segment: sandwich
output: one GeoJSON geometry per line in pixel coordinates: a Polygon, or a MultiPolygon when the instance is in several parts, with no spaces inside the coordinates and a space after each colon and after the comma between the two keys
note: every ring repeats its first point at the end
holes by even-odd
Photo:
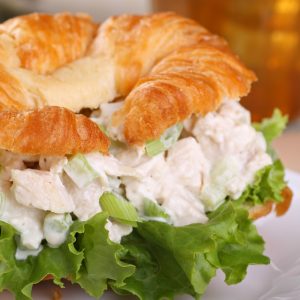
{"type": "Polygon", "coordinates": [[[123,15],[111,18],[99,25],[83,14],[73,15],[64,13],[55,15],[35,14],[14,18],[0,25],[0,168],[0,257],[1,263],[0,290],[9,290],[19,300],[31,299],[32,286],[44,280],[51,280],[62,288],[64,279],[78,285],[90,295],[98,299],[108,288],[121,295],[131,294],[142,300],[172,299],[179,294],[188,294],[199,300],[219,268],[224,272],[226,284],[238,284],[246,275],[248,266],[254,264],[267,264],[271,261],[264,254],[264,241],[257,231],[253,220],[274,211],[278,215],[285,214],[293,197],[284,178],[284,168],[270,143],[283,132],[288,119],[277,109],[271,118],[252,124],[250,114],[239,102],[240,98],[248,94],[256,76],[242,64],[222,38],[212,34],[195,22],[172,13],[163,13],[144,16],[123,15]]]}

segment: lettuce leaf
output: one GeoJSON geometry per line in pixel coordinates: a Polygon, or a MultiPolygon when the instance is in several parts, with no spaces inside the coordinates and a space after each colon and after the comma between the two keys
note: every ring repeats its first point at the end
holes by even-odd
{"type": "Polygon", "coordinates": [[[83,253],[76,250],[74,246],[76,230],[70,234],[67,241],[60,248],[53,248],[45,247],[39,255],[35,257],[30,257],[23,261],[16,260],[14,256],[16,249],[16,240],[15,242],[16,233],[14,229],[8,224],[1,222],[0,251],[1,270],[0,279],[0,290],[7,289],[12,292],[17,300],[31,299],[31,292],[33,284],[35,284],[39,282],[49,274],[53,275],[55,283],[61,286],[63,286],[61,279],[69,277],[77,273],[83,258],[83,253]]]}
{"type": "Polygon", "coordinates": [[[107,220],[107,214],[101,213],[95,216],[91,219],[84,223],[80,223],[84,225],[84,233],[77,239],[76,247],[80,249],[84,252],[85,259],[82,262],[80,270],[77,273],[77,278],[72,282],[77,282],[88,294],[94,297],[100,297],[107,288],[107,284],[108,280],[118,286],[122,286],[124,279],[128,277],[134,273],[135,267],[132,265],[127,264],[121,261],[126,252],[122,246],[122,245],[111,242],[108,238],[108,234],[104,227],[107,220]]]}
{"type": "Polygon", "coordinates": [[[130,277],[124,280],[126,284],[122,287],[112,287],[120,294],[131,293],[144,300],[173,299],[176,294],[189,294],[198,299],[204,292],[212,277],[214,277],[218,268],[222,269],[226,276],[225,281],[229,284],[239,283],[245,276],[249,264],[269,264],[269,259],[263,255],[264,242],[257,232],[255,227],[249,219],[247,211],[231,201],[227,201],[211,214],[209,222],[205,224],[194,224],[182,227],[175,227],[165,223],[155,222],[147,222],[141,223],[131,236],[124,238],[122,244],[128,251],[125,257],[125,262],[136,265],[136,272],[130,277]]]}
{"type": "Polygon", "coordinates": [[[246,189],[242,195],[237,201],[241,203],[245,202],[250,203],[253,205],[258,205],[263,204],[268,201],[281,202],[282,200],[282,191],[286,185],[285,178],[284,180],[285,175],[284,166],[280,160],[276,160],[272,165],[267,166],[261,170],[257,174],[254,183],[246,189]]]}
{"type": "Polygon", "coordinates": [[[252,126],[258,131],[262,133],[266,141],[267,145],[267,151],[274,161],[278,159],[278,157],[275,150],[273,149],[272,145],[272,141],[281,135],[286,127],[288,120],[288,116],[284,116],[279,109],[275,109],[271,118],[266,118],[261,121],[263,122],[257,123],[253,123],[252,126]]]}
{"type": "Polygon", "coordinates": [[[288,117],[283,115],[279,109],[275,109],[271,118],[267,118],[262,120],[262,122],[258,123],[254,123],[252,124],[254,128],[258,131],[262,132],[266,141],[268,145],[275,139],[280,136],[286,127],[288,121],[288,117]]]}
{"type": "MultiPolygon", "coordinates": [[[[158,299],[162,298],[167,299],[172,299],[174,295],[185,293],[193,295],[194,293],[192,286],[188,279],[182,271],[179,265],[176,261],[174,257],[169,255],[168,251],[161,251],[161,248],[153,244],[151,244],[139,234],[136,229],[132,234],[123,239],[122,243],[127,250],[125,261],[136,266],[136,272],[130,277],[125,280],[125,285],[122,287],[118,287],[113,284],[111,286],[115,292],[122,295],[131,294],[135,295],[140,299],[158,299]]],[[[161,223],[157,222],[156,226],[159,228],[161,223]]],[[[149,222],[144,223],[149,225],[149,222]]]]}
{"type": "Polygon", "coordinates": [[[65,243],[58,248],[50,248],[45,246],[38,256],[34,257],[28,257],[25,261],[16,260],[14,255],[16,250],[16,243],[15,238],[17,234],[15,230],[8,224],[0,222],[1,233],[0,238],[0,291],[7,290],[12,292],[17,300],[26,300],[31,299],[31,292],[33,284],[40,282],[48,275],[52,275],[56,284],[62,287],[64,286],[60,279],[67,278],[74,283],[78,283],[91,295],[96,297],[101,295],[107,287],[108,279],[116,284],[121,286],[124,279],[134,272],[134,266],[123,263],[120,259],[125,254],[123,247],[108,240],[108,233],[104,227],[108,216],[104,213],[99,213],[86,222],[75,221],[71,227],[70,233],[65,243]]]}
{"type": "Polygon", "coordinates": [[[286,127],[288,121],[288,117],[283,115],[279,109],[275,109],[271,118],[263,119],[261,123],[254,123],[252,124],[255,129],[263,134],[267,144],[267,150],[273,159],[273,164],[264,168],[258,172],[257,172],[254,183],[246,189],[238,201],[239,203],[245,202],[252,205],[261,205],[268,201],[280,202],[283,200],[281,193],[286,185],[285,178],[284,180],[285,174],[283,163],[278,158],[271,144],[273,140],[280,136],[286,127]]]}
{"type": "Polygon", "coordinates": [[[108,285],[121,294],[132,294],[143,300],[172,299],[178,294],[189,294],[198,299],[205,291],[208,284],[218,268],[222,269],[226,276],[226,283],[235,284],[243,279],[249,264],[266,264],[270,261],[263,255],[264,243],[249,219],[247,211],[231,201],[227,201],[209,216],[210,220],[207,224],[194,224],[183,227],[175,227],[163,222],[152,221],[140,223],[131,235],[124,237],[121,244],[116,244],[108,240],[108,234],[104,227],[107,219],[107,214],[99,213],[91,219],[85,222],[76,222],[72,225],[68,239],[61,247],[55,249],[47,247],[36,257],[30,257],[23,261],[16,261],[14,255],[16,248],[16,231],[9,225],[1,221],[0,252],[0,290],[7,289],[13,293],[17,300],[26,300],[31,299],[32,286],[50,274],[54,277],[54,282],[63,288],[62,278],[67,278],[74,283],[78,283],[87,293],[94,297],[100,297],[108,285]]]}

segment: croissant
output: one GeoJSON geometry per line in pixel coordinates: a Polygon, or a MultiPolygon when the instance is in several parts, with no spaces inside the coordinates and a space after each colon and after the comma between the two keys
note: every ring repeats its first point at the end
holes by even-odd
{"type": "Polygon", "coordinates": [[[40,74],[50,74],[58,68],[79,58],[84,56],[95,35],[98,26],[93,22],[89,16],[84,14],[72,15],[68,13],[62,13],[52,16],[45,14],[36,14],[27,15],[11,19],[0,25],[0,62],[6,66],[17,67],[28,69],[40,74]]]}
{"type": "Polygon", "coordinates": [[[93,22],[89,16],[82,14],[72,16],[66,12],[52,16],[44,14],[34,14],[13,18],[0,25],[0,109],[20,110],[40,108],[47,105],[62,106],[78,112],[83,107],[97,108],[101,102],[113,100],[115,96],[113,64],[105,57],[97,57],[87,56],[87,52],[96,34],[98,25],[93,22]]]}
{"type": "Polygon", "coordinates": [[[188,117],[193,113],[199,113],[203,115],[211,111],[215,111],[224,100],[229,99],[238,99],[249,92],[251,83],[255,79],[255,75],[244,67],[232,54],[221,50],[205,43],[199,45],[187,48],[183,48],[161,60],[152,70],[149,76],[140,79],[135,87],[127,97],[121,111],[117,112],[114,117],[116,123],[124,122],[124,132],[126,140],[131,144],[141,144],[148,140],[154,139],[158,137],[169,127],[178,122],[182,121],[188,117]]]}
{"type": "Polygon", "coordinates": [[[113,56],[115,68],[115,82],[118,95],[126,96],[124,107],[114,115],[114,125],[123,127],[125,138],[129,144],[142,144],[148,140],[157,138],[169,127],[195,113],[203,114],[217,109],[224,99],[233,99],[237,100],[249,92],[251,83],[256,79],[254,73],[247,69],[230,50],[227,43],[221,38],[211,33],[194,21],[179,16],[173,13],[161,13],[148,16],[133,16],[125,15],[111,18],[99,27],[97,36],[88,53],[113,56]]]}
{"type": "Polygon", "coordinates": [[[203,41],[216,47],[224,50],[228,50],[227,43],[221,38],[210,33],[196,22],[190,19],[185,18],[174,13],[166,12],[145,16],[123,15],[110,18],[99,27],[97,36],[88,53],[95,54],[109,55],[113,57],[115,68],[116,87],[118,94],[125,96],[129,93],[140,78],[148,73],[155,64],[174,51],[180,48],[195,45],[203,41]]]}
{"type": "Polygon", "coordinates": [[[110,18],[98,27],[89,17],[81,15],[58,14],[53,16],[34,14],[9,20],[0,26],[0,109],[21,110],[40,108],[44,106],[61,106],[77,112],[86,107],[97,108],[101,103],[111,101],[120,96],[125,97],[124,107],[114,115],[114,124],[123,128],[126,141],[131,144],[140,144],[160,136],[165,129],[195,113],[203,114],[217,109],[223,100],[230,99],[237,100],[249,92],[251,83],[257,78],[231,52],[226,42],[221,38],[212,34],[195,22],[172,13],[161,13],[145,16],[124,15],[110,18]],[[8,52],[12,52],[12,57],[8,58],[8,52]]]}
{"type": "Polygon", "coordinates": [[[28,111],[21,112],[9,111],[0,112],[0,149],[8,150],[12,152],[17,153],[36,155],[51,155],[56,156],[71,154],[75,154],[79,152],[83,153],[87,153],[95,151],[100,151],[105,154],[108,152],[109,142],[108,138],[104,135],[97,125],[88,118],[82,115],[77,115],[67,109],[58,107],[46,107],[40,110],[28,111]]]}

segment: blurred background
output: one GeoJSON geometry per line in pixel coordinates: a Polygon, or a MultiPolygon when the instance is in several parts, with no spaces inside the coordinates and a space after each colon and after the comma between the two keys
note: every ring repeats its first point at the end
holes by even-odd
{"type": "Polygon", "coordinates": [[[287,135],[281,140],[283,152],[294,151],[300,168],[300,0],[163,0],[35,0],[0,0],[0,16],[1,20],[17,15],[35,11],[39,12],[78,11],[86,12],[92,15],[95,20],[102,21],[111,15],[125,13],[147,13],[155,11],[174,11],[197,20],[211,31],[225,37],[233,49],[247,66],[255,71],[259,79],[253,86],[250,94],[241,101],[252,113],[254,120],[259,120],[264,117],[271,115],[274,107],[278,107],[290,116],[289,139],[298,140],[297,146],[290,146],[289,140],[285,140],[287,135]]]}

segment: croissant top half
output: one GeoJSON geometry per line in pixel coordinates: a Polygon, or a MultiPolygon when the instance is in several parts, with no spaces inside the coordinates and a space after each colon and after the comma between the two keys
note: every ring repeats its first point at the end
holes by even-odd
{"type": "Polygon", "coordinates": [[[87,16],[82,14],[74,15],[64,13],[52,16],[44,14],[33,14],[12,19],[0,25],[0,110],[10,110],[21,111],[49,106],[61,106],[78,113],[83,107],[96,108],[102,103],[111,101],[120,96],[125,97],[125,104],[113,117],[115,126],[122,126],[126,140],[131,144],[142,144],[161,135],[165,129],[195,113],[203,114],[216,110],[224,99],[232,99],[237,100],[249,92],[251,83],[256,79],[255,75],[243,65],[231,51],[223,39],[211,33],[194,21],[171,13],[162,13],[144,16],[123,15],[110,18],[101,25],[97,25],[87,16]]]}

